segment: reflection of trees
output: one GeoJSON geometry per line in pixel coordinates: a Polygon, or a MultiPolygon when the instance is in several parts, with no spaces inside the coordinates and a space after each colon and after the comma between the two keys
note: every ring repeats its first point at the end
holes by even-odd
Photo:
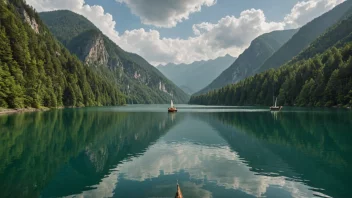
{"type": "MultiPolygon", "coordinates": [[[[150,113],[127,113],[105,112],[81,109],[73,109],[69,110],[44,112],[29,114],[22,114],[0,117],[0,124],[1,128],[0,137],[0,190],[1,188],[0,197],[34,197],[38,197],[41,191],[48,183],[56,173],[67,162],[81,175],[95,173],[90,183],[95,184],[107,173],[109,168],[130,155],[134,155],[141,152],[145,149],[170,127],[174,124],[177,119],[174,122],[164,114],[150,113]],[[76,159],[85,159],[82,162],[76,159]]],[[[69,175],[64,175],[64,182],[70,181],[69,175]]]]}
{"type": "Polygon", "coordinates": [[[352,115],[345,111],[333,111],[305,112],[282,112],[276,115],[276,118],[268,112],[256,113],[243,112],[235,113],[225,113],[211,114],[224,124],[217,123],[209,117],[209,122],[218,127],[227,127],[222,124],[232,127],[232,130],[218,130],[220,133],[239,154],[243,158],[247,161],[254,171],[270,173],[275,173],[286,176],[292,179],[297,176],[290,171],[291,170],[300,174],[303,180],[307,180],[307,183],[312,186],[325,189],[329,195],[337,196],[346,196],[346,191],[343,191],[347,186],[352,175],[351,168],[351,159],[350,154],[352,150],[350,143],[352,140],[352,134],[349,132],[352,127],[352,115]],[[288,171],[280,172],[281,165],[276,164],[281,160],[290,167],[288,171]],[[252,138],[245,138],[245,136],[251,136],[252,138]]]}

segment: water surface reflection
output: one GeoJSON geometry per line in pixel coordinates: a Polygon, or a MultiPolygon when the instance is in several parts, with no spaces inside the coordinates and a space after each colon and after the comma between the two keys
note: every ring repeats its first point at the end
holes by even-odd
{"type": "Polygon", "coordinates": [[[95,197],[157,197],[173,197],[176,180],[180,183],[184,196],[189,197],[306,197],[321,196],[346,197],[350,194],[349,181],[352,175],[351,169],[352,113],[347,111],[294,109],[274,114],[262,109],[249,108],[243,111],[235,107],[222,109],[197,107],[193,112],[191,106],[186,106],[178,114],[170,114],[163,112],[164,106],[132,106],[123,108],[92,108],[6,116],[0,117],[1,128],[0,137],[0,197],[70,197],[74,196],[95,197]]]}

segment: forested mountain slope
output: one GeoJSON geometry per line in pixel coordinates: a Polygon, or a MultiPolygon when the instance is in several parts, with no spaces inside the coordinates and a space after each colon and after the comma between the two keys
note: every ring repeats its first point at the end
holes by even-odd
{"type": "Polygon", "coordinates": [[[190,64],[168,64],[164,66],[158,66],[157,68],[167,77],[171,80],[188,94],[192,94],[198,91],[206,86],[216,78],[237,59],[229,55],[225,55],[227,56],[217,58],[217,59],[205,61],[197,61],[190,64]]]}
{"type": "Polygon", "coordinates": [[[203,93],[226,86],[226,85],[238,82],[252,75],[261,67],[265,60],[266,60],[272,55],[295,34],[298,30],[286,30],[282,31],[276,31],[262,35],[252,41],[250,47],[243,52],[234,63],[212,82],[206,87],[197,93],[196,95],[203,93]]]}
{"type": "Polygon", "coordinates": [[[312,48],[309,48],[302,52],[302,57],[308,54],[310,58],[304,60],[292,61],[284,66],[277,69],[271,69],[267,71],[246,79],[236,84],[227,86],[221,89],[199,96],[192,97],[190,103],[195,104],[209,104],[213,105],[217,104],[226,105],[253,105],[257,104],[264,105],[271,105],[273,96],[278,96],[278,101],[279,105],[318,106],[325,106],[329,107],[334,106],[352,106],[352,43],[349,38],[348,30],[343,33],[343,30],[352,26],[352,20],[346,19],[327,31],[324,35],[313,42],[312,48]],[[322,54],[316,54],[323,49],[314,50],[317,42],[324,38],[331,40],[325,42],[321,47],[325,48],[332,44],[322,54]]]}
{"type": "Polygon", "coordinates": [[[295,62],[303,59],[307,59],[310,58],[316,54],[321,53],[331,46],[335,46],[338,47],[345,44],[346,43],[352,41],[352,15],[349,16],[336,24],[326,32],[320,36],[320,37],[310,44],[308,48],[295,57],[291,62],[295,62]]]}
{"type": "Polygon", "coordinates": [[[2,0],[0,3],[0,107],[7,108],[18,108],[31,107],[38,108],[42,107],[77,106],[116,105],[125,104],[125,98],[116,85],[103,78],[91,69],[84,66],[79,59],[71,55],[67,49],[55,39],[34,10],[21,0],[6,1],[2,0]]]}
{"type": "Polygon", "coordinates": [[[84,17],[70,11],[52,11],[54,12],[39,13],[44,22],[52,32],[70,51],[78,56],[80,60],[89,66],[94,68],[103,75],[120,86],[122,92],[127,95],[127,103],[167,103],[172,99],[177,103],[184,103],[188,101],[189,96],[176,86],[154,67],[141,57],[135,54],[126,52],[123,50],[107,37],[96,27],[88,20],[84,17]]]}
{"type": "Polygon", "coordinates": [[[316,39],[328,29],[338,22],[343,19],[351,13],[352,2],[351,0],[347,0],[334,8],[328,12],[313,20],[305,25],[284,45],[267,60],[265,62],[259,70],[259,72],[265,71],[271,68],[277,68],[289,61],[297,55],[306,48],[316,39]]]}

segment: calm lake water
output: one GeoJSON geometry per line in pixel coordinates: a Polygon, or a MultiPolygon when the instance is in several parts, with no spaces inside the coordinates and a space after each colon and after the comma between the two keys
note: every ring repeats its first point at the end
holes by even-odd
{"type": "Polygon", "coordinates": [[[201,197],[338,197],[352,197],[352,111],[345,110],[290,108],[278,113],[274,113],[255,107],[225,107],[179,106],[179,112],[175,114],[166,113],[168,105],[136,105],[123,107],[70,109],[0,116],[0,197],[169,197],[174,197],[177,179],[186,198],[201,197]]]}

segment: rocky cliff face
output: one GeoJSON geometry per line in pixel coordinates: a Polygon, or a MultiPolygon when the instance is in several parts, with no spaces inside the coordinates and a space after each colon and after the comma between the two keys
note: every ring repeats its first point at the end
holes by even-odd
{"type": "Polygon", "coordinates": [[[153,103],[168,103],[172,98],[176,104],[188,102],[189,96],[171,82],[160,72],[139,55],[127,52],[122,49],[118,46],[89,21],[84,17],[69,11],[52,11],[54,12],[41,13],[41,17],[50,30],[72,53],[77,55],[79,59],[91,67],[95,67],[97,72],[101,73],[108,79],[116,84],[124,94],[128,96],[128,103],[144,103],[148,104],[153,103]]]}
{"type": "Polygon", "coordinates": [[[28,23],[34,31],[38,34],[39,32],[39,26],[35,19],[30,17],[26,11],[22,8],[21,11],[23,17],[26,23],[28,23]]]}
{"type": "Polygon", "coordinates": [[[100,33],[98,36],[93,39],[91,43],[87,45],[85,51],[84,49],[85,59],[85,63],[89,65],[93,64],[98,65],[108,65],[109,55],[105,47],[104,42],[103,36],[100,33]]]}

